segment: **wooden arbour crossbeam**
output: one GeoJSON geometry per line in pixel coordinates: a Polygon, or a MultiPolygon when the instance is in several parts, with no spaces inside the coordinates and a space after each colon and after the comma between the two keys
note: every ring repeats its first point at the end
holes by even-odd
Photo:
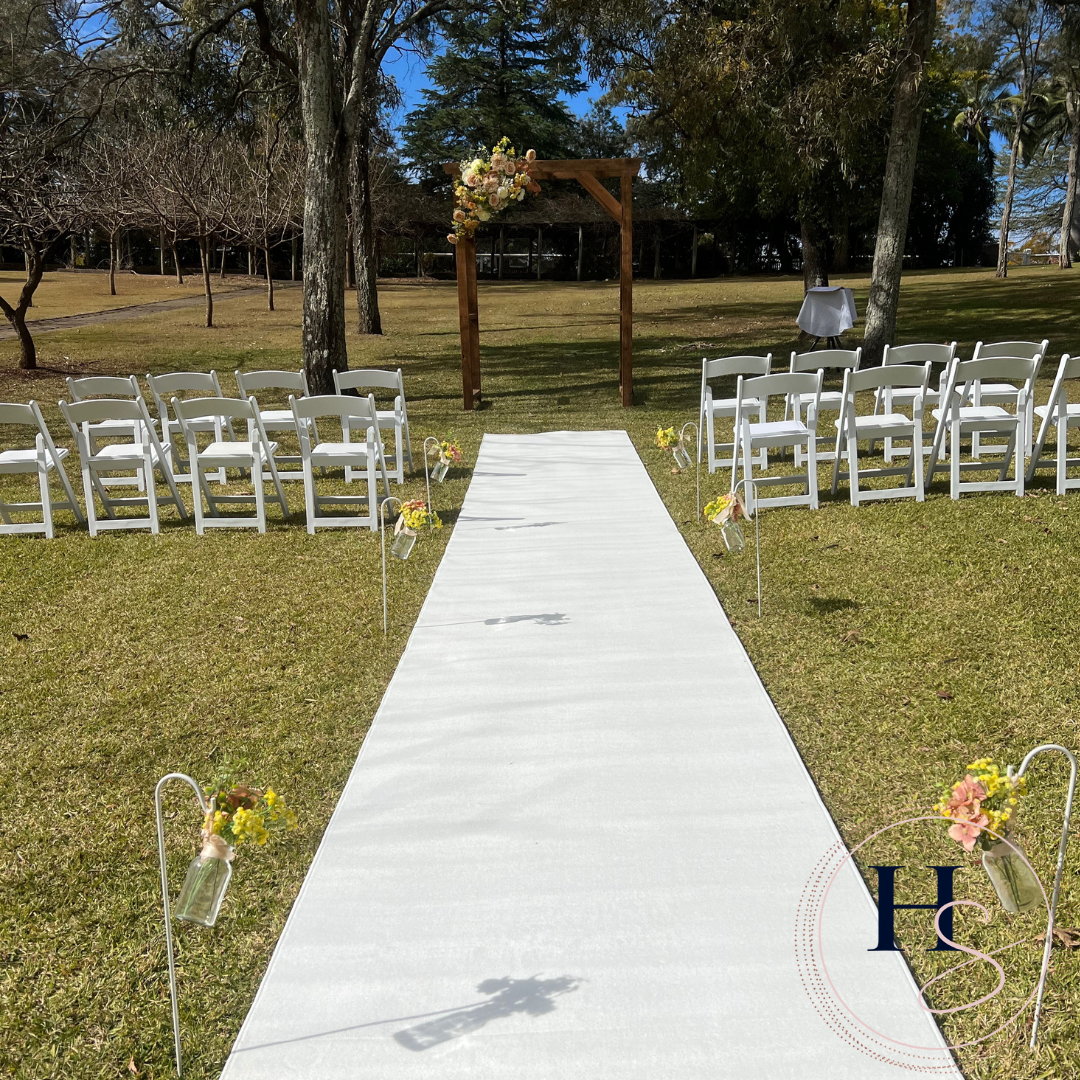
{"type": "MultiPolygon", "coordinates": [[[[550,160],[538,159],[530,165],[530,174],[535,180],[576,179],[588,191],[620,227],[620,332],[619,381],[621,402],[624,407],[633,405],[632,366],[632,285],[633,279],[632,180],[640,171],[640,159],[608,159],[550,160]],[[617,200],[599,181],[618,177],[620,181],[620,196],[617,200]]],[[[464,408],[470,411],[481,402],[481,372],[480,368],[475,239],[460,237],[456,247],[456,265],[464,408]]],[[[459,164],[454,162],[443,164],[444,171],[453,177],[459,173],[459,164]]]]}

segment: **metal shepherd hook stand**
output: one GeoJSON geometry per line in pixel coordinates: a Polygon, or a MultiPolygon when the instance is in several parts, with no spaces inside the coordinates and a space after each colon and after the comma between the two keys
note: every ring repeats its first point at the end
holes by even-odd
{"type": "Polygon", "coordinates": [[[155,806],[166,938],[176,1065],[178,1077],[182,1077],[182,1058],[177,989],[172,934],[168,876],[165,852],[165,843],[161,796],[163,786],[171,780],[185,781],[195,793],[204,816],[211,812],[212,804],[207,803],[199,786],[190,776],[180,773],[170,773],[160,779],[155,788],[155,806]]]}
{"type": "Polygon", "coordinates": [[[437,437],[429,436],[424,440],[423,451],[427,500],[427,507],[429,511],[432,509],[430,486],[430,476],[433,467],[429,465],[428,452],[428,444],[433,443],[439,447],[440,441],[437,437]]]}
{"type": "Polygon", "coordinates": [[[402,504],[402,499],[392,496],[388,496],[381,501],[379,509],[380,517],[380,542],[382,561],[382,589],[383,611],[384,637],[387,633],[387,589],[386,566],[385,524],[385,511],[387,503],[396,502],[400,511],[402,504]]]}
{"type": "Polygon", "coordinates": [[[744,486],[744,496],[746,492],[746,484],[752,488],[752,501],[754,505],[754,513],[747,513],[755,522],[756,573],[757,583],[757,605],[759,619],[762,615],[762,601],[761,568],[759,521],[760,511],[756,494],[756,481],[750,478],[744,478],[736,483],[732,490],[732,494],[737,494],[739,487],[744,486]]]}
{"type": "MultiPolygon", "coordinates": [[[[679,464],[683,467],[688,467],[691,462],[690,454],[685,447],[685,435],[687,428],[693,427],[695,431],[695,442],[701,442],[697,423],[691,421],[684,424],[680,432],[677,450],[682,454],[679,464]]],[[[700,522],[701,518],[700,471],[701,460],[698,454],[696,462],[696,489],[695,522],[700,522]]]]}
{"type": "MultiPolygon", "coordinates": [[[[1071,751],[1058,744],[1042,744],[1028,753],[1015,773],[1017,779],[1023,777],[1033,759],[1041,753],[1056,751],[1066,755],[1070,764],[1070,779],[1064,813],[1063,825],[1051,898],[1042,965],[1037,993],[1030,1047],[1035,1048],[1053,942],[1055,918],[1066,854],[1066,850],[1077,777],[1077,759],[1071,751]]],[[[1011,765],[1007,771],[1011,779],[1014,775],[1011,765]]]]}

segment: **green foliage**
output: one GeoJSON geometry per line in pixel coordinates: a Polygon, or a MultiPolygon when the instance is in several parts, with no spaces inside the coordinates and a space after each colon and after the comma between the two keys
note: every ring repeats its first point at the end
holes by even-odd
{"type": "MultiPolygon", "coordinates": [[[[424,104],[407,115],[403,129],[405,154],[437,187],[449,182],[441,170],[442,163],[457,160],[480,146],[492,146],[505,134],[521,152],[534,148],[540,158],[572,157],[577,137],[575,118],[559,98],[585,89],[578,75],[577,56],[571,47],[554,45],[540,23],[537,4],[531,0],[502,0],[498,3],[470,6],[447,15],[443,25],[446,47],[427,67],[432,87],[423,91],[424,104]]],[[[611,134],[602,115],[590,130],[590,138],[611,134]]]]}

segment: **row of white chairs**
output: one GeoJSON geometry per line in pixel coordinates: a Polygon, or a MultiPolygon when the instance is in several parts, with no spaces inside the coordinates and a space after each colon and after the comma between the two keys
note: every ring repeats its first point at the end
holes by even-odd
{"type": "Polygon", "coordinates": [[[770,357],[731,357],[703,362],[698,451],[699,463],[707,444],[710,473],[718,467],[731,467],[734,489],[741,459],[749,503],[755,502],[758,486],[803,485],[804,494],[759,501],[763,506],[817,505],[817,463],[832,460],[834,494],[841,479],[848,479],[852,504],[869,499],[904,497],[924,498],[925,487],[937,471],[949,470],[951,497],[967,492],[1010,490],[1021,496],[1038,469],[1056,469],[1058,493],[1080,486],[1080,480],[1068,480],[1066,470],[1080,461],[1066,454],[1068,428],[1080,427],[1080,405],[1068,405],[1066,382],[1080,377],[1080,361],[1063,355],[1047,405],[1034,405],[1034,386],[1048,342],[979,343],[970,362],[957,359],[955,344],[887,347],[883,367],[859,371],[860,350],[830,350],[792,355],[789,372],[772,373],[770,357]],[[754,466],[766,471],[769,451],[793,449],[796,468],[806,459],[805,473],[755,476],[754,466]],[[868,443],[870,453],[879,440],[884,446],[885,469],[859,469],[859,442],[868,443]],[[735,374],[738,379],[735,398],[715,399],[709,379],[735,374]],[[733,443],[717,443],[714,419],[730,414],[734,422],[733,443]],[[899,487],[861,489],[861,478],[903,475],[899,487]],[[821,412],[837,411],[835,436],[818,435],[817,424],[821,412]],[[822,391],[827,368],[843,370],[841,391],[822,391]],[[923,438],[924,406],[933,404],[934,433],[928,443],[923,438]],[[783,400],[783,420],[766,420],[770,397],[783,400]],[[996,480],[962,482],[965,472],[997,471],[996,480]],[[873,411],[860,416],[856,396],[873,391],[873,411]],[[1056,428],[1057,457],[1044,456],[1051,430],[1056,428]],[[936,390],[930,385],[933,363],[945,362],[936,390]],[[963,440],[970,441],[970,461],[960,459],[963,440]],[[1015,460],[1014,479],[1008,479],[1008,469],[1015,460]],[[892,464],[907,457],[904,467],[892,464]],[[1035,418],[1042,422],[1035,436],[1035,418]],[[839,471],[846,458],[848,472],[839,471]]]}
{"type": "Polygon", "coordinates": [[[266,527],[266,500],[278,503],[286,520],[289,515],[282,480],[293,476],[304,479],[308,533],[319,527],[364,526],[376,531],[379,481],[388,496],[390,476],[381,431],[388,426],[395,431],[394,478],[403,481],[403,459],[412,464],[401,372],[333,372],[338,390],[345,390],[373,374],[391,377],[398,394],[392,410],[378,410],[373,394],[308,396],[302,373],[276,372],[237,373],[240,391],[270,387],[289,389],[288,409],[261,409],[253,393],[237,399],[224,398],[215,372],[146,377],[159,417],[152,418],[136,379],[96,378],[69,381],[72,400],[58,403],[81,461],[85,518],[63,465],[71,450],[57,446],[35,401],[26,404],[0,403],[0,426],[29,427],[34,433],[34,447],[0,450],[0,475],[38,474],[40,502],[0,502],[0,533],[54,533],[53,513],[68,509],[96,535],[102,529],[146,528],[159,533],[159,507],[173,504],[182,520],[188,518],[177,484],[191,482],[196,530],[201,536],[207,527],[266,527]],[[315,469],[344,468],[347,481],[361,479],[366,489],[355,494],[321,495],[315,487],[315,469]],[[211,483],[225,484],[230,468],[251,477],[253,492],[249,496],[212,490],[211,483]],[[270,433],[295,432],[301,453],[288,458],[281,454],[270,433]],[[340,442],[319,439],[318,420],[340,423],[340,442]],[[230,503],[254,504],[254,516],[222,515],[219,506],[230,503]],[[341,504],[360,504],[367,512],[345,516],[323,511],[341,504]],[[64,499],[52,499],[48,483],[55,472],[62,484],[64,499]],[[146,505],[145,516],[116,515],[119,508],[146,505]],[[13,514],[40,513],[41,521],[14,521],[13,514]],[[301,467],[290,474],[277,466],[294,460],[301,467]],[[117,487],[137,487],[137,493],[118,495],[117,487]],[[238,436],[234,424],[246,427],[246,438],[238,436]],[[165,486],[165,494],[158,494],[157,476],[165,486]],[[203,397],[182,397],[182,393],[204,393],[203,397]],[[263,487],[273,485],[269,497],[263,487]]]}

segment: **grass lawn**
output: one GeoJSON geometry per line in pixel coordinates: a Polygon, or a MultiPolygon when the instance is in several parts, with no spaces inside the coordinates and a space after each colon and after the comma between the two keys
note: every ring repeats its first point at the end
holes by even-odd
{"type": "MultiPolygon", "coordinates": [[[[203,287],[200,273],[185,274],[184,285],[177,284],[174,277],[117,272],[116,277],[116,295],[110,295],[107,271],[80,270],[74,273],[63,271],[46,273],[35,292],[33,306],[27,313],[27,322],[187,297],[203,295],[203,287]]],[[[10,303],[16,300],[25,278],[25,274],[0,270],[0,292],[10,303]]],[[[230,274],[223,280],[215,274],[212,280],[212,290],[226,291],[250,285],[260,286],[261,278],[230,274]]],[[[0,325],[8,326],[6,320],[0,325]]]]}
{"type": "MultiPolygon", "coordinates": [[[[449,529],[424,538],[410,562],[391,566],[391,633],[381,635],[378,539],[367,532],[304,533],[300,484],[286,485],[297,517],[285,527],[272,506],[267,536],[219,532],[200,539],[172,519],[160,537],[120,533],[91,539],[64,515],[57,540],[0,539],[0,866],[0,1074],[24,1078],[164,1077],[170,1075],[171,1036],[152,805],[155,779],[173,769],[207,779],[226,759],[242,763],[242,778],[274,785],[300,813],[301,829],[257,853],[241,852],[217,930],[177,927],[182,1020],[187,1036],[186,1076],[217,1076],[436,569],[449,529]]],[[[462,413],[454,285],[390,284],[381,291],[385,337],[350,341],[352,365],[403,366],[416,447],[426,434],[454,435],[472,463],[484,432],[625,427],[756,664],[845,837],[852,844],[883,824],[930,809],[942,785],[983,754],[1013,763],[1040,741],[1075,745],[1080,669],[1075,582],[1080,574],[1080,497],[985,495],[952,502],[941,479],[925,501],[852,507],[825,494],[820,511],[774,510],[762,515],[765,617],[756,618],[752,556],[724,556],[718,528],[695,523],[693,474],[675,475],[652,441],[656,428],[696,418],[701,355],[772,347],[780,360],[791,346],[802,283],[793,279],[733,279],[705,282],[639,282],[635,289],[635,410],[617,406],[617,288],[612,284],[480,284],[481,344],[487,409],[462,413]]],[[[40,371],[15,373],[16,342],[0,342],[0,400],[39,399],[60,442],[68,441],[56,407],[65,374],[121,374],[216,368],[230,394],[234,368],[298,367],[300,291],[285,290],[271,314],[258,293],[216,307],[217,329],[202,328],[199,307],[39,337],[40,371]]],[[[905,281],[898,341],[959,339],[964,356],[977,338],[1050,338],[1052,358],[1080,346],[1077,274],[1027,267],[1000,283],[987,270],[911,274],[905,281]]],[[[1027,1055],[1024,1024],[959,1054],[968,1076],[980,1080],[1067,1080],[1080,1072],[1080,955],[1057,950],[1037,1054],[1027,1055]]],[[[1036,765],[1020,827],[1037,867],[1050,873],[1067,773],[1057,761],[1036,765]]],[[[169,800],[173,881],[194,853],[198,820],[179,787],[169,800]]],[[[42,309],[87,310],[85,296],[64,297],[84,276],[52,275],[42,288],[42,309]]],[[[978,1014],[956,1013],[945,1025],[949,1038],[982,1033],[990,1015],[1008,1016],[1008,991],[978,1014]]],[[[440,488],[436,505],[451,526],[469,479],[461,469],[440,488]]],[[[1080,920],[1074,843],[1058,920],[1067,927],[1080,920]]],[[[1042,932],[1036,915],[1009,917],[996,910],[1001,943],[1042,932]]],[[[1031,942],[1012,951],[1010,973],[1037,971],[1039,949],[1031,942]]],[[[958,895],[990,900],[980,869],[958,875],[958,895]]],[[[703,500],[727,489],[726,475],[703,479],[703,500]]],[[[935,970],[933,954],[911,953],[923,981],[935,970]]],[[[852,276],[858,308],[864,310],[868,280],[852,276]]],[[[914,845],[905,862],[923,866],[925,849],[914,845]]],[[[958,847],[945,845],[947,862],[965,862],[958,847]]],[[[1046,400],[1053,361],[1038,388],[1046,400]]],[[[811,867],[822,852],[795,853],[811,867]]]]}

